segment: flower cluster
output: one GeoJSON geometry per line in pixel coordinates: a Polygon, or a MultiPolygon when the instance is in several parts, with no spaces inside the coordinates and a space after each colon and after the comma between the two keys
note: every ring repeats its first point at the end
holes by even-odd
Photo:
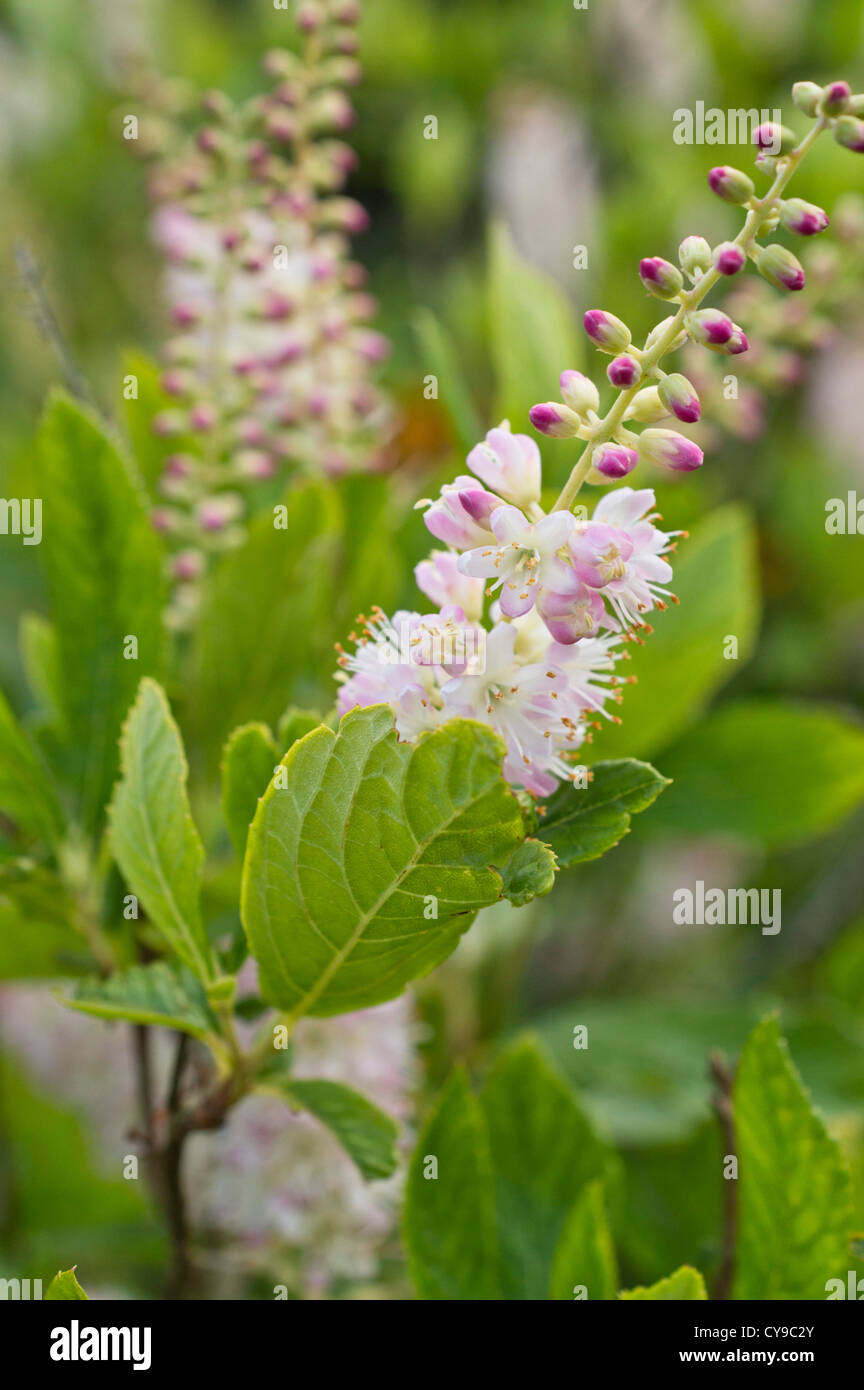
{"type": "Polygon", "coordinates": [[[401,737],[408,740],[452,717],[463,716],[485,721],[500,734],[508,750],[503,773],[513,785],[537,796],[550,795],[560,779],[580,777],[574,761],[596,715],[621,696],[614,664],[624,653],[621,643],[649,629],[645,615],[667,606],[674,535],[659,529],[653,490],[619,486],[577,517],[571,509],[583,483],[603,484],[624,479],[642,462],[684,474],[702,465],[703,451],[692,438],[661,423],[669,419],[691,426],[700,420],[701,402],[689,378],[660,368],[661,358],[690,342],[726,356],[748,352],[748,336],[726,312],[701,305],[710,288],[741,273],[749,258],[771,286],[797,292],[806,281],[797,257],[781,244],[760,242],[779,226],[808,238],[829,225],[822,209],[784,195],[788,181],[818,135],[830,128],[841,145],[864,150],[863,97],[853,96],[846,83],[795,84],[795,103],[817,121],[800,145],[784,126],[760,126],[755,134],[757,167],[774,181],[761,198],[746,173],[724,166],[711,170],[708,185],[722,200],[748,208],[739,236],[713,247],[701,236],[689,235],[680,245],[677,265],[655,255],[640,261],[639,278],[650,295],[678,306],[637,348],[626,322],[602,309],[588,310],[583,328],[599,350],[611,358],[605,375],[619,395],[601,418],[598,386],[578,370],[565,370],[560,377],[561,400],[536,404],[529,412],[532,425],[546,436],[584,440],[584,449],[551,512],[541,506],[541,457],[535,442],[503,422],[467,455],[468,473],[445,485],[438,499],[424,503],[426,527],[449,549],[435,552],[416,568],[416,582],[437,610],[365,617],[351,653],[339,649],[340,714],[357,705],[389,702],[401,737]],[[492,599],[488,629],[484,622],[485,599],[492,599]]]}
{"type": "Polygon", "coordinates": [[[418,586],[436,606],[435,613],[399,612],[390,619],[378,610],[366,621],[351,654],[340,650],[340,713],[358,705],[391,702],[400,736],[409,740],[453,717],[469,717],[491,725],[508,747],[504,775],[513,784],[539,796],[551,794],[559,780],[579,776],[575,758],[598,713],[610,717],[606,705],[621,698],[615,663],[625,655],[620,643],[647,628],[645,613],[665,607],[672,570],[664,556],[673,546],[672,537],[655,526],[654,492],[623,487],[602,497],[589,521],[562,510],[545,514],[540,506],[541,458],[535,441],[502,423],[468,454],[471,472],[444,486],[438,499],[425,504],[425,525],[448,549],[435,551],[415,569],[418,586]],[[490,630],[483,623],[484,599],[491,599],[490,630]]]}
{"type": "Polygon", "coordinates": [[[300,52],[273,51],[264,59],[272,90],[237,106],[221,92],[209,92],[192,122],[171,84],[151,83],[146,97],[159,111],[143,124],[142,145],[158,159],[151,180],[156,241],[167,259],[167,291],[175,332],[166,346],[163,389],[176,403],[153,419],[153,429],[167,444],[154,523],[171,543],[175,621],[181,626],[194,609],[196,585],[209,553],[242,540],[241,519],[248,508],[250,487],[291,469],[334,475],[382,466],[392,426],[390,405],[374,383],[374,368],[387,355],[388,343],[369,326],[376,310],[362,266],[349,258],[350,237],[367,226],[364,209],[341,192],[355,155],[341,137],[354,120],[344,89],[359,80],[354,0],[299,5],[296,16],[303,39],[300,52]]]}

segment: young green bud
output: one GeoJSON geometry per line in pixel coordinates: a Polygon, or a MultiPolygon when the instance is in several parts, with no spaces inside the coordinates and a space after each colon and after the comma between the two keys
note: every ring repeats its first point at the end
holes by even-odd
{"type": "Polygon", "coordinates": [[[625,419],[647,424],[653,424],[667,418],[670,412],[661,399],[658,386],[648,386],[638,391],[625,413],[625,419]]]}
{"type": "Polygon", "coordinates": [[[599,393],[593,381],[579,371],[568,369],[561,373],[559,380],[563,400],[570,409],[584,416],[590,411],[596,412],[599,408],[599,393]]]}
{"type": "Polygon", "coordinates": [[[793,253],[776,243],[758,248],[755,257],[756,268],[766,280],[777,288],[792,291],[798,291],[803,289],[806,277],[802,266],[793,253]]]}
{"type": "Polygon", "coordinates": [[[695,280],[708,271],[712,265],[712,254],[710,245],[704,237],[694,235],[686,237],[681,243],[679,249],[679,262],[682,268],[691,279],[695,280]]]}
{"type": "Polygon", "coordinates": [[[792,94],[793,100],[798,109],[811,118],[817,117],[819,110],[819,104],[824,94],[824,89],[816,83],[805,81],[795,82],[792,88],[792,94]]]}
{"type": "Polygon", "coordinates": [[[725,202],[741,205],[746,203],[755,195],[755,187],[751,179],[744,173],[730,166],[717,166],[709,172],[708,180],[710,189],[725,202]]]}

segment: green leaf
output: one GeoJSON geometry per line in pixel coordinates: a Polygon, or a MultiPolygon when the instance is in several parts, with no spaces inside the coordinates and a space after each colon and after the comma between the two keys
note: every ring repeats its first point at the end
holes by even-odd
{"type": "Polygon", "coordinates": [[[369,1180],[390,1177],[396,1168],[397,1158],[395,1147],[398,1131],[394,1121],[365,1097],[346,1085],[328,1080],[309,1080],[287,1077],[283,1079],[269,1078],[257,1088],[276,1092],[289,1103],[314,1115],[333,1133],[353,1160],[364,1177],[369,1180]]]}
{"type": "Polygon", "coordinates": [[[278,746],[286,751],[295,741],[303,737],[324,722],[322,718],[318,713],[293,706],[289,706],[280,718],[277,725],[277,734],[278,746]]]}
{"type": "Polygon", "coordinates": [[[540,821],[540,834],[557,855],[559,866],[563,868],[600,857],[615,845],[629,832],[631,816],[649,808],[669,782],[649,764],[631,758],[592,764],[593,777],[586,787],[580,788],[564,782],[546,803],[546,813],[540,821]]]}
{"type": "Polygon", "coordinates": [[[458,719],[422,737],[416,745],[397,742],[391,708],[376,706],[351,711],[342,720],[337,734],[323,726],[292,745],[261,801],[250,832],[243,875],[242,914],[250,949],[259,962],[262,996],[296,1017],[304,1013],[328,1015],[370,1006],[396,996],[408,981],[427,973],[450,954],[478,910],[501,897],[502,880],[494,865],[506,863],[523,837],[520,806],[501,777],[502,745],[487,728],[458,719]]]}
{"type": "Polygon", "coordinates": [[[736,1299],[825,1299],[827,1279],[844,1276],[848,1265],[848,1239],[852,1226],[849,1179],[838,1146],[829,1136],[821,1117],[815,1112],[791,1059],[776,1017],[766,1018],[755,1028],[744,1047],[733,1090],[740,1208],[735,1287],[736,1299]]]}
{"type": "Polygon", "coordinates": [[[546,896],[554,885],[557,866],[556,857],[548,845],[538,840],[528,838],[524,841],[504,867],[502,875],[503,885],[501,894],[515,906],[522,906],[536,897],[546,896]]]}
{"type": "Polygon", "coordinates": [[[602,1175],[606,1154],[564,1083],[553,1073],[532,1040],[519,1041],[497,1059],[479,1099],[486,1120],[495,1176],[496,1217],[501,1255],[502,1298],[545,1299],[548,1295],[551,1266],[568,1216],[586,1183],[602,1175]]]}
{"type": "Polygon", "coordinates": [[[588,1300],[613,1300],[618,1286],[617,1264],[614,1246],[606,1215],[603,1183],[596,1181],[587,1185],[567,1216],[553,1259],[549,1296],[551,1300],[572,1300],[576,1289],[584,1288],[588,1300]]]}
{"type": "Polygon", "coordinates": [[[139,898],[149,917],[178,956],[203,979],[213,975],[210,949],[201,918],[199,900],[204,851],[191,815],[186,789],[187,767],[181,738],[162,688],[151,679],[144,679],[124,729],[121,742],[122,777],[116,788],[109,815],[113,855],[131,891],[139,898]]]}
{"type": "Polygon", "coordinates": [[[767,847],[786,847],[828,832],[864,801],[864,725],[830,708],[770,699],[751,699],[732,702],[713,712],[664,755],[663,763],[676,785],[662,801],[651,827],[696,835],[717,834],[755,840],[767,847]],[[806,780],[801,779],[801,750],[806,750],[806,780]]]}
{"type": "Polygon", "coordinates": [[[333,627],[334,588],[340,576],[337,560],[342,513],[335,490],[326,485],[305,483],[292,486],[284,499],[285,514],[264,513],[249,525],[247,543],[223,557],[206,581],[193,658],[195,701],[188,714],[211,749],[220,748],[231,729],[250,720],[262,720],[272,727],[284,709],[287,698],[306,698],[308,683],[322,667],[329,675],[333,665],[332,645],[338,634],[333,627]]]}
{"type": "Polygon", "coordinates": [[[498,1243],[495,1227],[492,1164],[485,1119],[462,1071],[458,1068],[452,1075],[422,1133],[408,1171],[404,1219],[404,1234],[412,1278],[420,1299],[464,1301],[501,1299],[498,1271],[498,1243]]]}
{"type": "Polygon", "coordinates": [[[277,745],[268,727],[260,723],[243,725],[232,732],[225,746],[222,761],[222,810],[236,853],[242,860],[245,850],[249,828],[254,817],[258,802],[272,777],[279,756],[277,745]]]}
{"type": "Polygon", "coordinates": [[[165,591],[161,544],[149,522],[143,502],[112,439],[89,412],[59,393],[50,400],[37,450],[39,484],[44,499],[45,517],[42,552],[51,594],[66,727],[70,743],[71,775],[82,822],[90,832],[98,831],[117,771],[117,743],[121,725],[142,675],[159,673],[164,645],[162,614],[165,591]],[[137,640],[137,660],[123,656],[127,637],[137,640]]]}
{"type": "Polygon", "coordinates": [[[0,693],[0,809],[20,828],[39,839],[52,843],[60,838],[63,828],[63,818],[48,774],[23,730],[19,726],[5,698],[0,693]]]}
{"type": "Polygon", "coordinates": [[[755,533],[749,514],[737,506],[726,506],[714,512],[694,530],[691,538],[683,541],[675,558],[673,588],[681,603],[655,616],[655,631],[635,653],[629,668],[638,678],[638,685],[627,687],[621,708],[622,726],[607,726],[595,736],[594,748],[600,757],[619,757],[631,754],[642,758],[666,747],[697,719],[715,691],[737,674],[753,646],[759,620],[759,593],[755,533]],[[724,654],[729,635],[738,639],[738,660],[728,660],[724,654]]]}
{"type": "Polygon", "coordinates": [[[458,359],[451,337],[437,316],[427,309],[420,309],[415,316],[415,329],[423,355],[424,364],[438,380],[438,400],[450,419],[460,445],[467,453],[483,437],[485,432],[465,385],[465,372],[458,359]]]}
{"type": "Polygon", "coordinates": [[[685,1265],[666,1278],[649,1287],[639,1287],[619,1293],[618,1299],[634,1301],[703,1301],[708,1299],[703,1277],[695,1268],[685,1265]]]}
{"type": "Polygon", "coordinates": [[[44,1300],[67,1301],[89,1301],[89,1297],[78,1282],[75,1272],[77,1266],[73,1266],[70,1270],[58,1272],[51,1281],[44,1295],[44,1300]]]}
{"type": "Polygon", "coordinates": [[[162,960],[145,965],[135,966],[106,978],[94,978],[78,982],[70,995],[58,995],[59,1001],[72,1010],[108,1020],[122,1019],[142,1024],[154,1024],[178,1030],[202,1039],[209,1034],[218,1034],[219,1026],[198,978],[184,967],[175,968],[162,960]]]}
{"type": "Polygon", "coordinates": [[[520,429],[531,405],[557,397],[558,379],[562,369],[577,366],[582,356],[572,309],[560,287],[545,274],[528,263],[516,251],[504,223],[496,223],[490,228],[488,298],[489,342],[496,373],[497,393],[496,414],[513,420],[515,429],[520,429]]]}
{"type": "Polygon", "coordinates": [[[19,650],[27,679],[44,717],[54,724],[61,724],[63,717],[62,671],[60,661],[56,629],[41,614],[26,611],[21,617],[19,625],[19,650]]]}

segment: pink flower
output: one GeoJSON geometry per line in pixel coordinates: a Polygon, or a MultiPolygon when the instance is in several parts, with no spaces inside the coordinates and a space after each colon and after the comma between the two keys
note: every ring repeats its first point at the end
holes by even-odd
{"type": "Polygon", "coordinates": [[[541,484],[541,458],[536,442],[527,435],[512,433],[507,421],[488,432],[483,443],[476,445],[467,456],[467,464],[482,482],[506,501],[523,508],[539,501],[541,484]]]}
{"type": "Polygon", "coordinates": [[[492,512],[501,505],[501,499],[480,487],[475,478],[463,475],[442,487],[440,497],[434,502],[417,504],[427,506],[424,516],[425,524],[433,536],[456,549],[468,549],[495,539],[490,524],[492,512]]]}
{"type": "Polygon", "coordinates": [[[480,619],[483,603],[483,581],[464,575],[458,568],[458,556],[451,551],[434,551],[428,558],[417,565],[414,572],[417,585],[439,609],[453,604],[461,608],[469,618],[480,619]]]}
{"type": "Polygon", "coordinates": [[[517,617],[529,611],[534,605],[539,586],[555,587],[555,581],[566,567],[560,553],[573,529],[574,519],[568,512],[554,512],[531,524],[517,507],[500,505],[491,515],[491,525],[497,544],[486,545],[469,551],[460,557],[459,568],[463,574],[494,580],[492,590],[500,589],[501,611],[508,617],[517,617]]]}

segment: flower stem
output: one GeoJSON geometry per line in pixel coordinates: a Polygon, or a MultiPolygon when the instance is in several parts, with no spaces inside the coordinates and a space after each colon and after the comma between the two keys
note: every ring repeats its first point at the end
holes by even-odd
{"type": "MultiPolygon", "coordinates": [[[[797,168],[826,126],[825,118],[820,118],[796,148],[782,159],[773,183],[764,197],[751,199],[745,221],[734,242],[746,252],[752,247],[767,210],[783,191],[797,168]]],[[[611,439],[620,425],[628,407],[642,385],[643,381],[621,391],[606,415],[597,426],[554,505],[553,510],[570,510],[590,470],[593,452],[596,446],[611,439]]],[[[665,332],[649,347],[644,347],[639,357],[644,377],[649,375],[668,351],[683,330],[685,315],[700,305],[721,276],[715,267],[700,277],[691,290],[682,292],[678,310],[665,332]]]]}

